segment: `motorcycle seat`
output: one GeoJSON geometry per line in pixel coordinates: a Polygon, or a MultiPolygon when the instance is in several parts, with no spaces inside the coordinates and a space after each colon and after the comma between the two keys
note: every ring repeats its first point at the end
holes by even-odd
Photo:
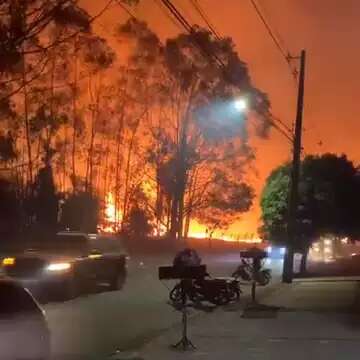
{"type": "Polygon", "coordinates": [[[235,278],[233,277],[216,277],[211,279],[213,279],[213,280],[221,282],[231,282],[235,280],[235,278]]]}

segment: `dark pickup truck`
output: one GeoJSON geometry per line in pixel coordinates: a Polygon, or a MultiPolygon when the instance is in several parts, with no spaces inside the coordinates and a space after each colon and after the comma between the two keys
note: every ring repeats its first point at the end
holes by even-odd
{"type": "Polygon", "coordinates": [[[40,246],[36,245],[21,252],[9,252],[1,258],[1,268],[3,275],[16,280],[31,291],[39,299],[57,298],[68,299],[73,298],[82,293],[94,292],[100,289],[117,290],[121,289],[126,279],[126,253],[119,239],[109,236],[90,235],[79,232],[64,231],[58,233],[50,240],[40,246]]]}

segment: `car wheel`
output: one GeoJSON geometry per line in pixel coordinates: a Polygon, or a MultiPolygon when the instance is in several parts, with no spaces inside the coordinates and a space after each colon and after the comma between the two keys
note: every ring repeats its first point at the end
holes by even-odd
{"type": "Polygon", "coordinates": [[[60,286],[58,289],[58,293],[57,300],[62,301],[66,301],[74,299],[80,295],[78,284],[75,278],[71,277],[70,277],[64,281],[60,286]]]}
{"type": "Polygon", "coordinates": [[[120,270],[122,271],[117,271],[110,280],[109,283],[109,287],[110,291],[116,291],[121,290],[124,286],[126,279],[126,270],[124,269],[120,270]]]}

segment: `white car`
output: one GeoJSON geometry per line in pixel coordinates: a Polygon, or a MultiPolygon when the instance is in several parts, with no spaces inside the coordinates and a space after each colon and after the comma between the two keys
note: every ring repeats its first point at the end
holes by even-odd
{"type": "Polygon", "coordinates": [[[46,360],[50,358],[50,335],[44,313],[30,293],[19,284],[12,280],[4,278],[0,280],[0,360],[12,360],[17,359],[28,360],[46,360]]]}

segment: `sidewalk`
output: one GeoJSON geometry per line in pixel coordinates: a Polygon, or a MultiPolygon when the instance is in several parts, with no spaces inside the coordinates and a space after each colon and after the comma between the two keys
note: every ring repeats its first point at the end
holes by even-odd
{"type": "Polygon", "coordinates": [[[243,307],[228,307],[203,316],[193,318],[189,323],[189,337],[196,347],[196,351],[183,352],[172,350],[169,345],[178,341],[181,334],[181,326],[176,327],[145,346],[137,355],[139,359],[150,360],[204,359],[215,360],[223,359],[270,360],[274,359],[309,360],[330,360],[343,358],[347,360],[358,359],[360,354],[360,287],[358,282],[308,282],[297,282],[291,285],[279,285],[270,291],[264,292],[259,297],[259,301],[263,304],[280,307],[272,311],[244,313],[243,307]],[[248,314],[257,318],[244,318],[248,314]]]}

